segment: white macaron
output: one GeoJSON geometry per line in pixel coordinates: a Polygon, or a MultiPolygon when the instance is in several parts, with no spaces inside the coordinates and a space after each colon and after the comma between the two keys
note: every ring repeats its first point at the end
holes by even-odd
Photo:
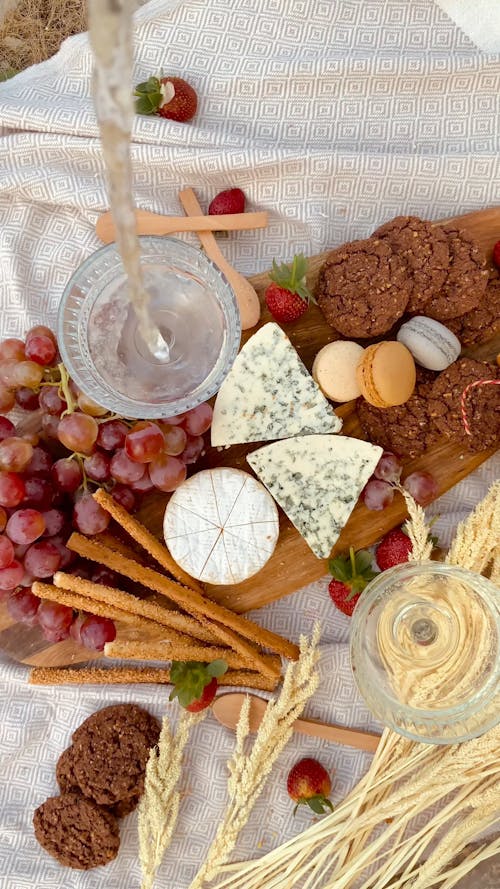
{"type": "Polygon", "coordinates": [[[402,325],[397,335],[397,340],[406,346],[413,356],[416,362],[423,367],[435,371],[443,371],[459,357],[461,350],[461,344],[458,338],[449,329],[439,322],[431,318],[423,316],[415,316],[402,325]]]}
{"type": "Polygon", "coordinates": [[[312,369],[312,375],[327,398],[340,403],[349,401],[358,397],[361,393],[356,375],[357,367],[365,350],[355,342],[339,340],[328,344],[321,349],[316,356],[312,369]]]}

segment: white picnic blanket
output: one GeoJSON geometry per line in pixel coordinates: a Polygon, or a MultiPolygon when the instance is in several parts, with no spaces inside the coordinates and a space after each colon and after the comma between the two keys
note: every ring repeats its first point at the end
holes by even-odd
{"type": "MultiPolygon", "coordinates": [[[[402,211],[437,219],[499,202],[499,132],[500,56],[485,53],[431,0],[152,0],[137,14],[135,82],[161,70],[184,76],[196,87],[200,100],[197,117],[187,126],[154,118],[136,118],[133,138],[134,190],[137,206],[163,213],[180,213],[176,195],[180,187],[194,186],[204,207],[220,189],[237,185],[246,192],[250,208],[270,210],[270,227],[264,232],[236,233],[220,243],[228,258],[244,273],[254,273],[301,250],[309,255],[351,238],[367,236],[380,222],[402,211]]],[[[20,335],[32,323],[54,321],[62,290],[73,271],[99,244],[93,229],[98,214],[107,208],[102,162],[90,91],[91,59],[85,35],[68,40],[54,59],[26,71],[0,87],[0,335],[20,335]]],[[[91,712],[111,702],[138,701],[160,716],[167,705],[167,692],[153,687],[37,689],[26,686],[27,670],[5,661],[0,671],[0,888],[77,889],[132,889],[139,886],[135,813],[123,821],[120,856],[104,870],[84,873],[59,868],[35,843],[31,826],[32,810],[56,790],[54,765],[77,725],[91,712]]],[[[211,717],[197,729],[187,755],[187,783],[177,833],[159,874],[158,889],[186,889],[204,856],[226,802],[226,762],[234,740],[211,717]]],[[[347,659],[348,621],[332,609],[324,580],[254,615],[264,624],[294,638],[310,631],[316,617],[324,626],[321,688],[307,711],[312,715],[358,727],[373,725],[354,688],[347,659]]],[[[304,811],[294,819],[285,788],[287,770],[299,756],[313,753],[336,773],[333,800],[339,800],[364,772],[367,755],[297,737],[282,756],[238,844],[237,857],[257,856],[303,829],[310,820],[304,811]]],[[[442,513],[437,530],[448,540],[455,524],[482,497],[499,468],[492,460],[433,507],[442,513]]],[[[499,879],[493,876],[474,886],[494,887],[499,879]]]]}

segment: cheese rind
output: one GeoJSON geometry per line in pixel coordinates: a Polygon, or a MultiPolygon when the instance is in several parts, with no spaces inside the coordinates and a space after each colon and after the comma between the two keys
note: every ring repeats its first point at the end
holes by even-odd
{"type": "Polygon", "coordinates": [[[250,475],[240,470],[229,468],[219,468],[199,472],[182,484],[173,494],[166,508],[164,520],[164,535],[166,544],[174,560],[193,577],[211,584],[237,584],[258,572],[270,558],[275,548],[279,532],[278,512],[274,501],[263,485],[250,475]]]}
{"type": "Polygon", "coordinates": [[[245,344],[238,355],[231,370],[221,386],[216,399],[211,429],[211,446],[222,446],[255,441],[267,441],[312,433],[334,433],[340,431],[342,423],[301,360],[285,333],[277,324],[271,322],[259,329],[245,344]]]}
{"type": "Polygon", "coordinates": [[[360,440],[343,436],[321,435],[309,435],[276,442],[258,449],[247,456],[248,462],[318,558],[327,558],[347,521],[366,483],[372,474],[383,452],[382,448],[360,440]]]}

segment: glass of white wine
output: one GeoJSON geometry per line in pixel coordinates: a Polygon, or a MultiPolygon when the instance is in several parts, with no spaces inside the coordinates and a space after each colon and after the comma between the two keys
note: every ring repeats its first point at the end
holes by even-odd
{"type": "Polygon", "coordinates": [[[95,252],[78,269],[65,288],[58,316],[58,339],[63,360],[75,384],[97,403],[122,416],[147,419],[178,415],[204,402],[217,391],[233,363],[239,347],[241,331],[239,313],[234,293],[221,271],[201,251],[178,239],[148,236],[140,238],[142,275],[149,297],[148,312],[166,347],[165,354],[154,355],[142,338],[137,317],[129,298],[127,279],[116,244],[111,244],[95,252]]]}
{"type": "Polygon", "coordinates": [[[436,744],[459,743],[481,734],[500,722],[500,589],[487,579],[456,566],[433,562],[403,564],[381,573],[366,587],[355,608],[351,631],[351,665],[358,689],[373,713],[382,723],[410,739],[436,744]]]}

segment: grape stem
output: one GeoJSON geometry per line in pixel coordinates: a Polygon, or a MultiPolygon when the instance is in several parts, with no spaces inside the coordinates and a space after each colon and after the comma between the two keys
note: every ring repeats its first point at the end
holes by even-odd
{"type": "Polygon", "coordinates": [[[95,418],[98,424],[106,422],[113,420],[118,420],[124,422],[127,426],[131,427],[137,423],[137,419],[125,417],[115,413],[113,413],[100,418],[95,418]]]}
{"type": "Polygon", "coordinates": [[[57,366],[61,377],[60,385],[67,407],[61,416],[65,416],[75,411],[77,406],[70,389],[70,377],[63,363],[61,363],[57,366]]]}

